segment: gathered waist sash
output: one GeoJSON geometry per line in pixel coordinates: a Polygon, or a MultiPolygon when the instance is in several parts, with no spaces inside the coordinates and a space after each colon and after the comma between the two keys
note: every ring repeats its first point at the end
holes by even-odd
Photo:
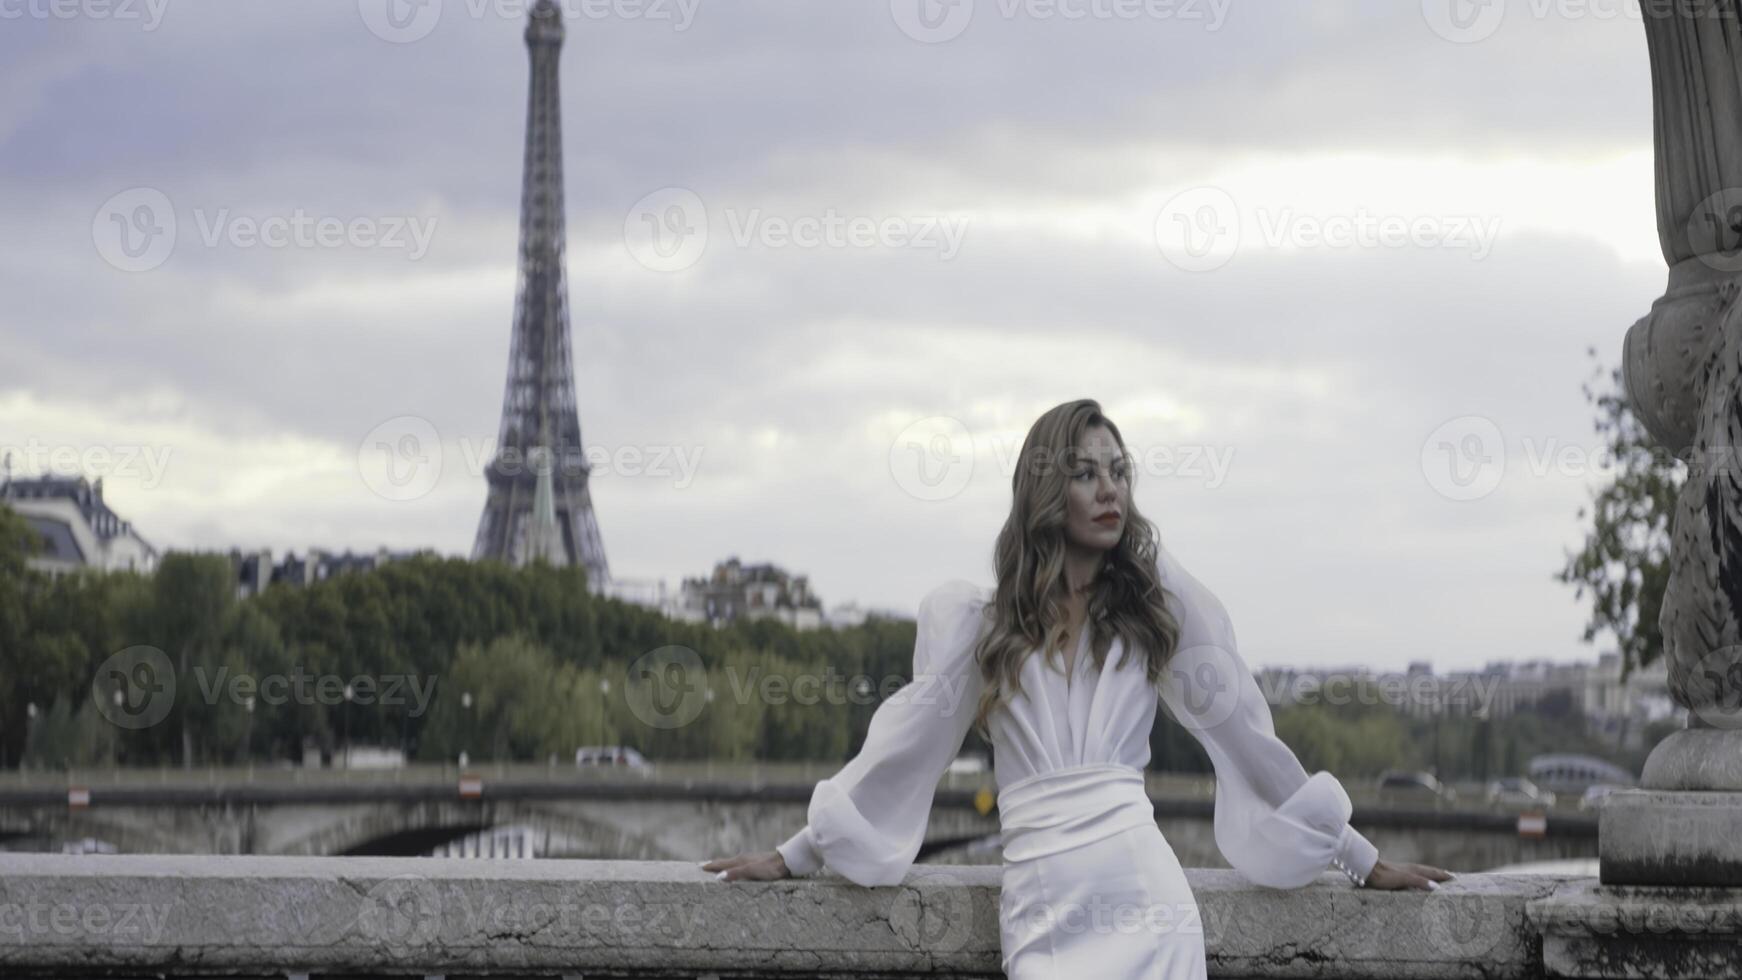
{"type": "Polygon", "coordinates": [[[1146,792],[1144,776],[1139,769],[1120,763],[1097,763],[1028,776],[999,792],[997,799],[1004,862],[1027,861],[1097,841],[1134,826],[1154,825],[1154,807],[1146,792]]]}

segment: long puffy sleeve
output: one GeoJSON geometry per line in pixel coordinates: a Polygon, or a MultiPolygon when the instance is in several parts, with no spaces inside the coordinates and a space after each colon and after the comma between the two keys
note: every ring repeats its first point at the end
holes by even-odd
{"type": "Polygon", "coordinates": [[[1379,858],[1376,847],[1348,823],[1353,807],[1344,787],[1326,770],[1308,775],[1291,749],[1275,735],[1270,707],[1249,668],[1238,653],[1232,623],[1220,600],[1164,551],[1159,563],[1164,585],[1179,599],[1180,645],[1164,673],[1161,698],[1173,714],[1207,751],[1215,770],[1214,831],[1219,850],[1230,865],[1258,884],[1280,889],[1307,885],[1333,865],[1363,884],[1379,858]]]}
{"type": "Polygon", "coordinates": [[[938,781],[958,752],[970,726],[984,683],[972,655],[984,599],[983,590],[963,580],[953,580],[934,589],[920,602],[911,681],[877,707],[859,753],[835,775],[817,783],[808,805],[808,825],[777,847],[793,876],[807,875],[824,865],[863,886],[898,884],[916,859],[930,815],[938,781]]]}

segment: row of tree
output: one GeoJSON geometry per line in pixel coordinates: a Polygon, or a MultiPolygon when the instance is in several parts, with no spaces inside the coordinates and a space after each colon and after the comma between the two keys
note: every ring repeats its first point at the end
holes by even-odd
{"type": "Polygon", "coordinates": [[[402,746],[412,758],[537,759],[572,753],[578,744],[625,744],[662,758],[766,759],[840,758],[858,744],[873,707],[860,698],[821,702],[781,693],[819,671],[881,679],[906,676],[914,642],[913,622],[873,617],[854,629],[799,632],[772,621],[742,622],[723,629],[673,621],[641,607],[588,594],[583,571],[422,556],[300,587],[278,585],[239,600],[231,559],[222,554],[168,553],[152,576],[129,573],[41,575],[25,565],[33,537],[19,516],[0,505],[0,765],[208,765],[255,759],[298,759],[307,743],[329,752],[345,743],[402,746]]]}

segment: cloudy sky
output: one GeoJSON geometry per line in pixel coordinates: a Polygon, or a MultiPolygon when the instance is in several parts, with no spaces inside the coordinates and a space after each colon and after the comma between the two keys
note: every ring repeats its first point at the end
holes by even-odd
{"type": "MultiPolygon", "coordinates": [[[[1552,576],[1582,537],[1576,512],[1604,471],[1581,386],[1662,290],[1665,274],[1654,225],[1649,64],[1635,0],[1506,0],[1459,20],[1438,0],[954,0],[564,0],[570,28],[562,63],[574,369],[601,533],[618,577],[679,579],[731,554],[807,573],[824,600],[905,609],[947,577],[990,582],[990,546],[1009,502],[1010,456],[1037,415],[1074,397],[1099,398],[1138,455],[1137,502],[1176,554],[1225,600],[1252,664],[1474,667],[1496,658],[1588,659],[1582,604],[1552,576]]],[[[0,0],[0,345],[0,438],[21,473],[81,467],[159,548],[470,549],[500,411],[511,320],[527,73],[520,0],[0,0]]]]}

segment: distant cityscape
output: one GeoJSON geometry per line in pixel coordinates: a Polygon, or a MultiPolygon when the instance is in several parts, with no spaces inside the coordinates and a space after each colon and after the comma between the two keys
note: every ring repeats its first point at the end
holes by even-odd
{"type": "Polygon", "coordinates": [[[1558,663],[1537,659],[1518,661],[1492,660],[1479,670],[1461,670],[1435,674],[1427,661],[1412,661],[1404,672],[1373,671],[1363,667],[1329,668],[1264,668],[1255,675],[1271,704],[1337,703],[1361,690],[1413,717],[1505,718],[1521,711],[1540,711],[1549,702],[1558,702],[1567,712],[1584,719],[1586,733],[1623,749],[1641,749],[1650,724],[1672,718],[1685,725],[1686,709],[1676,704],[1669,693],[1666,661],[1663,657],[1622,677],[1620,653],[1604,651],[1595,662],[1558,663]]]}

